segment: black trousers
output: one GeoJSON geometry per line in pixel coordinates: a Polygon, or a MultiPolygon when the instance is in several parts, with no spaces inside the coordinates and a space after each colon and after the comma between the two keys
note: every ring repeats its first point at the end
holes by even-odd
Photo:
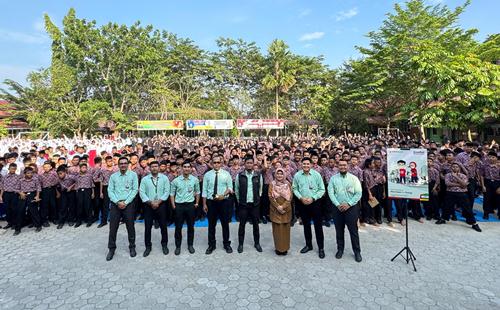
{"type": "Polygon", "coordinates": [[[100,211],[101,215],[101,223],[107,223],[109,215],[110,202],[108,192],[108,185],[103,185],[103,197],[100,211]]]}
{"type": "Polygon", "coordinates": [[[263,194],[261,198],[260,205],[259,210],[260,208],[260,214],[259,214],[262,218],[267,217],[265,218],[269,219],[270,209],[270,202],[268,194],[269,186],[269,184],[263,184],[263,190],[262,192],[263,194]]]}
{"type": "Polygon", "coordinates": [[[43,223],[50,221],[54,221],[58,218],[58,213],[56,201],[56,192],[55,187],[47,187],[42,189],[40,196],[41,200],[40,205],[40,216],[43,223]]]}
{"type": "Polygon", "coordinates": [[[76,194],[77,205],[76,220],[78,222],[83,222],[92,223],[92,188],[85,188],[83,189],[77,189],[76,194]]]}
{"type": "Polygon", "coordinates": [[[195,216],[196,210],[194,206],[194,201],[189,203],[176,203],[175,216],[175,244],[176,248],[181,247],[182,241],[182,227],[185,221],[187,225],[187,242],[188,246],[192,246],[194,239],[194,228],[195,216]]]}
{"type": "Polygon", "coordinates": [[[35,192],[27,193],[27,194],[25,199],[20,199],[19,197],[17,209],[15,213],[16,215],[15,226],[14,224],[15,230],[21,230],[23,223],[24,217],[27,210],[35,227],[41,227],[42,223],[39,211],[39,203],[33,201],[36,193],[35,192]]]}
{"type": "Polygon", "coordinates": [[[100,182],[94,182],[95,193],[94,198],[92,201],[92,221],[94,222],[98,220],[99,218],[99,213],[102,209],[103,199],[100,198],[100,182]]]}
{"type": "Polygon", "coordinates": [[[13,192],[4,192],[2,197],[6,210],[6,219],[8,224],[14,227],[14,223],[16,218],[15,212],[18,206],[18,200],[19,196],[17,193],[13,192]]]}
{"type": "Polygon", "coordinates": [[[59,210],[59,224],[63,224],[66,222],[73,222],[75,221],[76,209],[75,192],[73,191],[62,190],[61,192],[59,210]]]}
{"type": "Polygon", "coordinates": [[[500,185],[500,181],[493,180],[489,179],[485,179],[484,182],[485,182],[486,192],[484,193],[483,208],[484,214],[494,213],[492,212],[496,209],[500,210],[500,195],[497,194],[496,191],[500,185]]]}
{"type": "Polygon", "coordinates": [[[217,220],[219,219],[222,227],[223,245],[226,246],[230,245],[231,241],[229,239],[230,232],[229,231],[229,225],[231,210],[230,200],[226,199],[220,201],[214,200],[207,200],[208,214],[208,245],[214,247],[216,246],[216,239],[215,237],[217,220]]]}
{"type": "MultiPolygon", "coordinates": [[[[376,198],[379,203],[378,205],[372,208],[370,206],[370,218],[379,221],[383,220],[382,219],[382,208],[384,201],[383,197],[384,189],[384,185],[382,184],[377,184],[371,189],[372,195],[376,198]]],[[[389,217],[388,220],[392,222],[392,217],[389,213],[389,217]]]]}
{"type": "Polygon", "coordinates": [[[110,228],[108,244],[108,249],[112,250],[116,249],[116,238],[118,229],[120,224],[122,217],[125,223],[128,235],[129,244],[129,248],[135,248],[135,239],[136,237],[134,223],[135,225],[135,207],[133,201],[124,209],[119,209],[117,205],[113,203],[110,204],[110,228]]]}
{"type": "Polygon", "coordinates": [[[145,237],[145,247],[152,247],[151,237],[151,233],[154,219],[157,219],[160,225],[161,237],[161,245],[166,247],[168,243],[167,222],[167,202],[162,202],[157,209],[153,209],[150,205],[144,203],[144,215],[145,237]]]}
{"type": "Polygon", "coordinates": [[[420,200],[409,200],[408,205],[409,211],[411,211],[411,214],[414,219],[418,220],[422,218],[423,216],[420,200]]]}
{"type": "Polygon", "coordinates": [[[317,244],[319,249],[324,249],[324,236],[322,222],[323,219],[321,206],[318,200],[309,205],[303,205],[299,199],[298,204],[300,205],[302,224],[303,222],[304,235],[307,246],[312,247],[312,238],[311,221],[313,221],[314,225],[315,232],[317,244]]]}
{"type": "Polygon", "coordinates": [[[239,245],[243,245],[245,236],[245,227],[248,220],[250,219],[253,228],[253,232],[254,244],[260,244],[259,220],[260,216],[259,211],[259,206],[246,204],[239,204],[238,209],[239,217],[240,223],[239,221],[238,237],[239,245]]]}
{"type": "Polygon", "coordinates": [[[477,180],[473,178],[469,178],[469,182],[467,188],[468,201],[471,209],[472,210],[474,205],[474,201],[476,197],[476,192],[478,185],[478,184],[477,180]]]}
{"type": "Polygon", "coordinates": [[[439,208],[438,198],[438,194],[434,194],[432,191],[435,185],[435,181],[431,181],[428,186],[429,194],[429,201],[427,201],[423,202],[424,209],[424,213],[426,217],[430,217],[436,219],[440,219],[439,208]]]}
{"type": "Polygon", "coordinates": [[[361,207],[361,216],[360,221],[366,223],[370,220],[372,219],[371,216],[371,211],[372,213],[371,207],[368,202],[368,192],[363,182],[362,188],[361,207]]]}
{"type": "Polygon", "coordinates": [[[396,208],[396,215],[399,222],[400,222],[405,219],[406,209],[407,211],[408,205],[408,199],[394,199],[394,201],[396,208]]]}
{"type": "Polygon", "coordinates": [[[452,192],[446,191],[446,203],[444,212],[443,217],[444,220],[449,220],[451,215],[455,213],[455,206],[456,206],[462,209],[462,216],[466,219],[466,223],[472,225],[476,223],[476,221],[471,209],[470,204],[468,201],[468,196],[466,192],[452,192]]]}
{"type": "Polygon", "coordinates": [[[352,248],[355,253],[361,253],[359,238],[357,222],[359,214],[359,203],[342,212],[336,207],[334,207],[333,212],[333,216],[335,227],[336,233],[337,249],[343,251],[345,246],[344,234],[345,232],[345,226],[347,226],[350,236],[352,248]]]}

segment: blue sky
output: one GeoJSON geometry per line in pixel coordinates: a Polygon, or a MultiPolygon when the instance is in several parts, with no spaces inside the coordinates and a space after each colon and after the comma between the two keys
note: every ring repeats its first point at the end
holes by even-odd
{"type": "MultiPolygon", "coordinates": [[[[137,20],[194,40],[201,48],[214,51],[216,38],[223,37],[241,38],[248,41],[255,41],[263,50],[275,37],[285,40],[294,52],[309,56],[323,55],[327,64],[336,68],[345,60],[358,55],[354,45],[367,45],[366,32],[379,28],[387,12],[392,11],[395,0],[332,0],[328,1],[296,0],[196,1],[192,0],[176,1],[131,1],[87,0],[83,1],[53,0],[49,1],[7,0],[0,0],[0,6],[3,12],[0,22],[0,81],[9,78],[22,82],[29,71],[50,65],[50,42],[43,28],[43,14],[47,12],[58,26],[70,7],[75,7],[78,17],[96,21],[99,25],[111,21],[119,23],[131,24],[137,20]]],[[[500,9],[500,0],[472,0],[471,4],[462,16],[460,23],[464,28],[479,28],[478,40],[484,40],[488,34],[499,32],[498,13],[500,9]]],[[[466,0],[426,0],[430,3],[441,3],[454,7],[461,4],[466,0]]]]}

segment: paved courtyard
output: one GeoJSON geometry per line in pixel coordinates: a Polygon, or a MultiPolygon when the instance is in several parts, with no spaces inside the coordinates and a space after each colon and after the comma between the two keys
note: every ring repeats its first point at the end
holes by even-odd
{"type": "MultiPolygon", "coordinates": [[[[461,222],[438,226],[429,221],[422,224],[410,220],[410,244],[417,258],[417,273],[400,258],[393,262],[389,260],[404,246],[404,229],[398,225],[393,228],[386,226],[363,228],[360,233],[363,258],[363,263],[355,263],[349,244],[342,259],[335,259],[334,227],[325,228],[326,246],[326,258],[320,261],[316,251],[305,254],[298,253],[303,244],[302,226],[292,227],[292,249],[287,257],[277,257],[273,251],[271,225],[261,225],[263,253],[258,253],[252,248],[251,229],[247,227],[247,243],[243,254],[226,254],[221,247],[220,226],[217,231],[218,247],[212,256],[205,255],[207,232],[206,228],[196,228],[195,242],[196,254],[190,255],[184,245],[181,256],[173,256],[173,228],[169,229],[169,256],[163,256],[159,243],[159,230],[153,230],[154,250],[148,258],[143,258],[143,224],[136,224],[138,257],[129,258],[124,225],[120,227],[117,253],[111,262],[105,262],[108,228],[68,228],[57,231],[53,225],[39,233],[27,228],[17,237],[12,236],[12,231],[0,230],[0,309],[7,309],[159,309],[171,308],[238,309],[500,309],[500,223],[480,223],[483,233],[477,233],[461,222]]],[[[234,251],[237,229],[237,224],[230,224],[234,251]]]]}

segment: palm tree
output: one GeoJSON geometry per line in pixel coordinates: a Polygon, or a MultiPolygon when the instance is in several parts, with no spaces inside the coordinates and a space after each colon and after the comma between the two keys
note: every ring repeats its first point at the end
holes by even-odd
{"type": "Polygon", "coordinates": [[[281,40],[275,39],[270,45],[268,49],[268,61],[272,69],[272,73],[268,73],[262,80],[263,87],[267,90],[274,90],[275,94],[275,99],[276,119],[279,119],[279,97],[281,93],[287,93],[289,90],[296,82],[295,76],[296,72],[292,67],[292,57],[287,44],[281,40]]]}

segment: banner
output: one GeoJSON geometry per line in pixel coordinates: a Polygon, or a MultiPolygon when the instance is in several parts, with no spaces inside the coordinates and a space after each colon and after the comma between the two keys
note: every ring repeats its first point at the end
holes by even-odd
{"type": "Polygon", "coordinates": [[[387,149],[387,171],[388,193],[388,198],[397,198],[419,200],[427,201],[429,199],[428,184],[427,149],[387,149]]]}
{"type": "Polygon", "coordinates": [[[228,130],[233,129],[234,125],[233,120],[222,119],[220,120],[187,120],[186,123],[186,129],[189,130],[228,130]]]}
{"type": "Polygon", "coordinates": [[[286,120],[278,119],[237,119],[237,129],[248,129],[246,130],[253,129],[283,129],[285,124],[286,120]]]}
{"type": "Polygon", "coordinates": [[[184,128],[184,124],[182,120],[154,120],[150,121],[138,121],[136,122],[137,130],[139,131],[152,130],[181,130],[184,128]]]}

